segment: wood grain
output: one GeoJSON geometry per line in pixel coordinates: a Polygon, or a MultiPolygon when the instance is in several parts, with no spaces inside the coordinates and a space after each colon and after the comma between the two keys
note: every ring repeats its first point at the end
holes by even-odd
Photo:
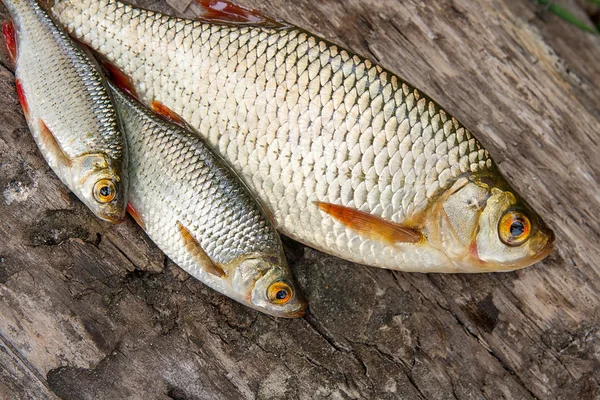
{"type": "MultiPolygon", "coordinates": [[[[533,1],[495,0],[270,0],[239,0],[243,4],[288,21],[380,62],[431,96],[477,135],[510,181],[557,233],[557,248],[545,262],[519,272],[473,275],[407,274],[359,266],[286,241],[294,271],[311,304],[311,314],[297,320],[274,319],[233,302],[192,279],[166,259],[130,219],[118,227],[98,221],[63,186],[44,163],[28,131],[15,93],[13,71],[4,48],[0,54],[0,331],[0,397],[24,399],[269,399],[273,398],[330,399],[595,399],[600,398],[600,189],[600,38],[583,32],[538,8],[533,1]]],[[[138,4],[168,11],[166,4],[147,0],[138,4]]],[[[576,1],[560,2],[585,19],[576,1]]]]}

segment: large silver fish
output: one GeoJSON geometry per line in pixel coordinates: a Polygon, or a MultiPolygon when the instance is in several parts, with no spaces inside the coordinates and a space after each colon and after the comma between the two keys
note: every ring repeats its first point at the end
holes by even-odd
{"type": "Polygon", "coordinates": [[[117,115],[112,105],[108,89],[95,60],[71,39],[34,0],[3,0],[13,20],[3,26],[4,38],[12,59],[15,63],[16,87],[29,127],[42,154],[52,169],[65,185],[100,218],[113,222],[119,222],[124,218],[127,200],[127,154],[124,148],[124,138],[120,131],[117,115]]]}
{"type": "MultiPolygon", "coordinates": [[[[304,314],[306,303],[296,286],[286,261],[278,234],[268,217],[244,184],[223,160],[207,147],[197,134],[164,120],[120,90],[112,87],[117,110],[122,118],[130,155],[130,175],[129,211],[160,249],[177,264],[193,276],[214,289],[241,303],[272,315],[283,317],[298,317],[304,314]]],[[[158,111],[170,115],[167,109],[155,103],[154,108],[158,111]]]]}
{"type": "Polygon", "coordinates": [[[227,159],[274,216],[279,231],[310,246],[359,263],[405,271],[434,272],[483,272],[512,270],[530,265],[544,258],[552,249],[554,234],[502,178],[488,154],[472,134],[431,99],[379,65],[294,26],[281,23],[221,1],[206,0],[199,3],[204,9],[203,19],[181,19],[129,6],[114,0],[58,0],[51,10],[72,35],[91,46],[129,77],[143,103],[161,102],[191,124],[227,159]]]}

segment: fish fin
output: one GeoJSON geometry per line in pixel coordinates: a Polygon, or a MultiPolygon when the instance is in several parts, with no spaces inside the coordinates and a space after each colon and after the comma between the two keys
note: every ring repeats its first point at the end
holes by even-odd
{"type": "Polygon", "coordinates": [[[26,96],[20,80],[16,78],[15,84],[18,97],[19,100],[21,104],[26,118],[29,119],[29,108],[26,96]]]}
{"type": "Polygon", "coordinates": [[[53,155],[58,163],[67,166],[71,166],[71,160],[64,152],[60,146],[56,138],[52,133],[43,120],[39,119],[38,122],[40,133],[41,140],[46,147],[48,152],[53,155]]]}
{"type": "Polygon", "coordinates": [[[185,121],[176,113],[166,106],[159,101],[153,100],[151,104],[151,108],[154,112],[158,114],[167,120],[175,124],[187,129],[187,125],[185,121]]]}
{"type": "Polygon", "coordinates": [[[273,213],[268,207],[264,206],[263,207],[264,211],[268,219],[269,219],[273,226],[277,226],[274,214],[273,213]]]}
{"type": "Polygon", "coordinates": [[[319,209],[326,213],[347,227],[358,232],[360,234],[377,240],[381,240],[390,244],[399,242],[406,243],[416,243],[422,240],[423,236],[420,232],[385,220],[377,216],[339,205],[329,203],[315,202],[319,209]]]}
{"type": "Polygon", "coordinates": [[[205,252],[198,241],[193,237],[189,231],[181,222],[177,221],[177,225],[184,243],[185,248],[191,253],[205,272],[209,273],[221,278],[225,277],[226,275],[225,271],[220,267],[213,263],[205,252]]]}
{"type": "Polygon", "coordinates": [[[127,93],[136,99],[139,99],[131,78],[128,76],[112,63],[108,61],[100,55],[99,59],[104,68],[108,71],[107,75],[111,82],[120,89],[127,93]]]}
{"type": "Polygon", "coordinates": [[[227,0],[193,0],[202,9],[202,14],[197,17],[198,20],[214,23],[239,24],[247,24],[255,26],[261,26],[275,28],[279,28],[285,26],[286,24],[272,18],[266,16],[259,11],[237,5],[227,0]]]}
{"type": "Polygon", "coordinates": [[[128,202],[127,205],[127,211],[140,227],[145,231],[145,225],[141,217],[136,209],[128,202]]]}
{"type": "Polygon", "coordinates": [[[2,28],[4,40],[10,57],[13,63],[16,63],[17,49],[16,33],[14,28],[14,24],[12,20],[4,22],[2,28]]]}

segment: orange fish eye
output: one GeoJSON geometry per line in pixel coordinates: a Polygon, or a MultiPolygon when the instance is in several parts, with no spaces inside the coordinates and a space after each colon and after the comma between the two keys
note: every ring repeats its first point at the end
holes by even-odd
{"type": "Polygon", "coordinates": [[[500,220],[498,230],[499,236],[503,243],[509,246],[517,246],[522,244],[529,238],[531,230],[531,225],[530,221],[523,213],[516,211],[507,211],[500,220]]]}
{"type": "Polygon", "coordinates": [[[290,285],[282,281],[278,281],[270,285],[267,291],[268,298],[271,303],[281,305],[285,304],[290,301],[293,295],[293,291],[290,285]]]}
{"type": "Polygon", "coordinates": [[[102,179],[95,183],[93,190],[93,194],[95,199],[100,203],[106,203],[110,202],[115,198],[117,193],[115,185],[112,180],[106,179],[102,179]]]}

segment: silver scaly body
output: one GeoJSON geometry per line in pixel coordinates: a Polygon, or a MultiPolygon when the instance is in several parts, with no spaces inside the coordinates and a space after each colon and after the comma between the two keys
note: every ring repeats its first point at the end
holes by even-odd
{"type": "Polygon", "coordinates": [[[127,185],[126,180],[127,155],[124,146],[124,138],[120,131],[118,118],[112,104],[108,89],[95,60],[68,36],[40,6],[35,0],[3,0],[12,18],[16,35],[16,46],[15,75],[25,103],[26,117],[34,138],[44,157],[58,177],[85,203],[100,217],[117,222],[124,217],[127,185]],[[112,205],[103,207],[94,200],[92,190],[94,182],[84,182],[92,175],[101,178],[111,178],[119,192],[112,205]],[[45,136],[41,124],[45,125],[54,138],[50,141],[45,136]]]}
{"type": "MultiPolygon", "coordinates": [[[[382,67],[294,26],[286,25],[271,27],[181,19],[132,7],[114,0],[58,0],[51,10],[72,35],[92,47],[131,78],[133,86],[144,103],[159,101],[177,113],[200,133],[234,168],[273,215],[278,229],[283,233],[310,246],[359,263],[406,271],[435,272],[473,272],[517,268],[514,261],[500,268],[487,261],[473,263],[468,257],[476,254],[463,242],[460,255],[449,255],[442,244],[432,242],[434,237],[448,238],[435,232],[441,223],[427,219],[434,204],[446,192],[460,190],[473,176],[490,175],[503,182],[487,152],[469,132],[430,99],[382,67]],[[391,223],[417,229],[427,238],[416,243],[394,242],[363,234],[320,209],[317,202],[334,204],[380,218],[391,223]]],[[[477,221],[477,214],[469,217],[469,221],[477,221]]],[[[458,235],[450,235],[452,240],[459,240],[458,235]]]]}
{"type": "MultiPolygon", "coordinates": [[[[254,284],[270,270],[276,272],[278,277],[293,285],[293,279],[284,256],[280,239],[270,220],[243,183],[224,161],[205,145],[197,134],[165,121],[121,91],[113,88],[115,105],[122,119],[130,154],[130,185],[129,202],[135,211],[135,216],[148,235],[168,257],[194,277],[216,290],[240,302],[265,311],[258,299],[265,295],[267,289],[259,289],[254,284]],[[211,263],[224,272],[226,276],[217,276],[205,262],[211,263]],[[248,294],[248,290],[261,292],[248,294]],[[187,234],[181,234],[184,226],[187,234]],[[266,262],[251,262],[258,259],[266,262]]],[[[303,305],[296,301],[296,308],[290,307],[292,312],[299,312],[303,305]]]]}

